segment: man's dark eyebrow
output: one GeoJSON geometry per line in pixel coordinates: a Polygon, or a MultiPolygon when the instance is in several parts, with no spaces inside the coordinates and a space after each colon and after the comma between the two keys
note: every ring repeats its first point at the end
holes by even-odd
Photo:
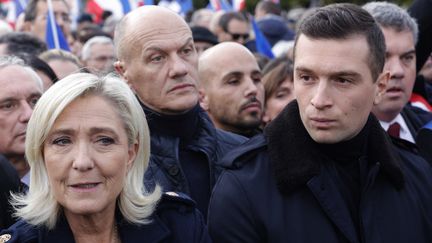
{"type": "Polygon", "coordinates": [[[339,76],[348,77],[354,77],[356,78],[362,76],[359,73],[350,71],[339,71],[341,72],[337,72],[331,73],[331,76],[337,76],[341,77],[339,76]]]}
{"type": "Polygon", "coordinates": [[[406,52],[401,55],[402,56],[404,56],[414,54],[416,53],[415,49],[413,49],[411,50],[406,52]]]}
{"type": "Polygon", "coordinates": [[[309,73],[313,73],[313,71],[312,70],[305,67],[304,67],[298,66],[300,67],[296,67],[295,70],[297,71],[309,73]]]}
{"type": "Polygon", "coordinates": [[[232,71],[234,72],[230,72],[224,75],[222,79],[222,80],[227,81],[225,80],[233,76],[240,77],[244,74],[243,73],[238,71],[232,71]]]}

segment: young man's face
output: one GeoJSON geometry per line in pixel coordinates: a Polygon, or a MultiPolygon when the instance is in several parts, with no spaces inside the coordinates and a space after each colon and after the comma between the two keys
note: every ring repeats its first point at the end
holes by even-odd
{"type": "Polygon", "coordinates": [[[385,88],[387,75],[381,75],[374,83],[368,61],[369,55],[369,48],[365,37],[359,36],[353,36],[345,40],[337,39],[312,39],[302,34],[296,44],[294,68],[294,93],[298,102],[301,119],[306,129],[313,140],[319,143],[336,143],[350,139],[357,135],[364,126],[374,103],[379,101],[379,97],[385,88]]]}
{"type": "Polygon", "coordinates": [[[244,47],[238,44],[231,43],[231,45],[227,45],[217,46],[217,51],[212,52],[212,56],[199,63],[207,66],[207,71],[199,74],[208,76],[199,78],[207,80],[207,84],[202,91],[204,99],[201,104],[208,113],[216,127],[228,131],[236,133],[244,133],[259,127],[263,113],[264,95],[264,88],[261,79],[261,72],[254,56],[244,47]]]}

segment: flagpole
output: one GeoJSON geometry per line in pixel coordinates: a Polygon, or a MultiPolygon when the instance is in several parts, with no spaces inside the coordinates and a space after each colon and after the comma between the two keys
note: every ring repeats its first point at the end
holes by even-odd
{"type": "Polygon", "coordinates": [[[60,49],[60,46],[58,36],[55,19],[52,3],[52,0],[47,0],[48,8],[48,13],[50,20],[51,27],[54,41],[55,49],[60,49]]]}

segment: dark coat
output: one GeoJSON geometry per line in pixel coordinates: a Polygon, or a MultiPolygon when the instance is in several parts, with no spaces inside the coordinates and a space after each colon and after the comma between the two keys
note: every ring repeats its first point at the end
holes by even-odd
{"type": "MultiPolygon", "coordinates": [[[[179,159],[179,147],[180,140],[179,138],[151,131],[151,154],[149,166],[145,176],[145,183],[147,188],[152,189],[156,182],[162,187],[164,191],[175,191],[190,194],[188,182],[182,170],[179,159]]],[[[187,145],[187,149],[204,155],[204,163],[208,164],[210,171],[210,181],[211,189],[215,183],[221,171],[219,163],[223,155],[247,140],[244,137],[220,130],[215,128],[205,111],[200,108],[198,113],[199,119],[198,124],[198,133],[192,141],[187,145]]],[[[149,123],[153,122],[149,119],[149,123]]]]}
{"type": "MultiPolygon", "coordinates": [[[[410,131],[413,136],[417,141],[417,135],[419,130],[430,121],[432,121],[432,113],[428,112],[416,107],[410,105],[406,105],[401,112],[401,114],[405,121],[410,131]]],[[[397,150],[402,154],[407,153],[412,153],[416,155],[423,156],[428,162],[432,164],[432,161],[427,155],[431,147],[430,144],[432,144],[432,140],[430,141],[429,146],[418,146],[407,141],[399,139],[392,138],[393,142],[395,145],[397,150]]]]}
{"type": "Polygon", "coordinates": [[[417,107],[414,107],[410,105],[406,105],[401,112],[401,114],[407,124],[408,127],[413,137],[416,137],[417,131],[421,128],[427,123],[432,120],[432,113],[426,111],[417,107]]]}
{"type": "Polygon", "coordinates": [[[228,154],[223,163],[229,168],[222,173],[214,189],[209,207],[208,224],[210,234],[214,242],[360,242],[417,242],[432,242],[432,167],[423,160],[415,162],[407,160],[402,163],[391,145],[389,139],[375,118],[368,139],[368,160],[360,160],[360,169],[366,172],[361,193],[361,200],[358,208],[360,224],[359,231],[353,223],[349,211],[333,175],[337,174],[333,163],[317,152],[313,141],[303,126],[298,113],[297,102],[292,102],[284,110],[267,128],[264,135],[252,138],[238,149],[228,154]]]}
{"type": "MultiPolygon", "coordinates": [[[[164,194],[152,218],[152,223],[145,225],[137,226],[120,219],[117,220],[118,229],[120,236],[122,242],[132,243],[137,242],[147,242],[151,243],[156,242],[200,242],[204,243],[211,242],[202,216],[195,207],[193,201],[183,196],[172,196],[164,194]]],[[[75,242],[73,236],[72,232],[66,220],[63,216],[54,229],[49,231],[44,227],[35,227],[23,221],[18,222],[8,229],[0,232],[0,243],[3,237],[12,237],[6,242],[17,243],[35,243],[39,242],[50,243],[71,243],[75,242]]]]}
{"type": "Polygon", "coordinates": [[[0,229],[7,228],[16,221],[12,218],[12,210],[9,203],[10,195],[11,192],[19,192],[20,182],[18,174],[14,168],[7,159],[0,155],[0,229]]]}

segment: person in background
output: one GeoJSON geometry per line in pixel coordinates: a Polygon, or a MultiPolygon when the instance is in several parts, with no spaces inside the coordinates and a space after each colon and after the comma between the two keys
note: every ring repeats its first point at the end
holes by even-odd
{"type": "Polygon", "coordinates": [[[189,23],[191,27],[199,26],[202,27],[209,29],[211,20],[214,14],[214,11],[211,10],[206,8],[201,8],[203,9],[199,9],[193,12],[190,23],[189,23]]]}
{"type": "Polygon", "coordinates": [[[112,39],[108,37],[102,36],[95,36],[87,41],[84,45],[82,49],[81,58],[84,66],[91,72],[95,74],[104,75],[114,71],[114,61],[116,61],[114,44],[112,39]]]}
{"type": "MultiPolygon", "coordinates": [[[[31,0],[27,3],[24,15],[24,22],[23,31],[28,32],[39,38],[42,41],[46,42],[46,30],[48,15],[48,5],[47,0],[31,0]]],[[[66,40],[72,40],[71,35],[71,27],[70,8],[68,4],[65,0],[52,0],[53,14],[54,14],[56,23],[58,24],[66,40]]]]}
{"type": "Polygon", "coordinates": [[[200,85],[200,105],[208,114],[217,128],[247,137],[251,137],[261,132],[259,128],[263,114],[264,98],[264,88],[261,79],[261,72],[255,58],[251,52],[244,46],[234,42],[223,42],[209,49],[200,57],[198,66],[200,85]]]}
{"type": "Polygon", "coordinates": [[[27,126],[34,107],[39,98],[43,92],[43,82],[34,70],[25,64],[23,60],[15,56],[0,56],[0,138],[0,154],[4,155],[7,159],[14,167],[23,183],[28,186],[30,178],[29,171],[29,166],[24,156],[24,148],[26,137],[27,126]]]}
{"type": "Polygon", "coordinates": [[[417,242],[421,243],[432,242],[432,195],[432,166],[425,161],[404,160],[395,151],[391,141],[371,111],[374,105],[382,100],[390,74],[384,70],[386,51],[384,35],[372,16],[358,5],[344,3],[329,5],[315,10],[300,23],[294,51],[294,92],[296,100],[290,103],[266,128],[263,135],[256,136],[227,155],[222,162],[230,168],[222,172],[213,192],[209,207],[208,224],[210,234],[214,242],[304,242],[390,242],[394,243],[417,242]]]}
{"type": "Polygon", "coordinates": [[[150,192],[145,189],[142,183],[150,154],[150,141],[148,127],[142,110],[139,103],[127,85],[117,77],[100,78],[94,75],[81,73],[71,75],[52,86],[41,98],[36,106],[27,131],[26,156],[31,166],[31,177],[30,190],[26,195],[14,194],[13,204],[20,221],[0,233],[0,240],[11,242],[140,242],[144,241],[159,242],[210,242],[202,216],[194,207],[193,203],[174,194],[161,196],[160,188],[150,192]]]}
{"type": "Polygon", "coordinates": [[[76,56],[69,52],[63,50],[57,49],[53,49],[45,52],[40,55],[39,58],[46,62],[54,71],[58,78],[61,79],[71,74],[76,72],[85,71],[82,67],[80,60],[76,56]]]}
{"type": "Polygon", "coordinates": [[[242,13],[238,12],[227,12],[222,14],[219,20],[218,24],[220,27],[220,31],[216,33],[219,42],[233,41],[243,45],[249,40],[250,34],[250,25],[249,21],[242,13]]]}
{"type": "Polygon", "coordinates": [[[254,14],[255,20],[259,21],[261,19],[269,15],[280,16],[281,16],[281,9],[280,5],[271,1],[268,1],[262,0],[258,2],[255,8],[254,14]]]}
{"type": "Polygon", "coordinates": [[[12,215],[13,213],[13,209],[9,202],[11,193],[18,193],[20,190],[20,180],[18,174],[14,168],[5,157],[0,155],[0,230],[7,228],[12,225],[15,221],[12,215]]]}
{"type": "Polygon", "coordinates": [[[215,45],[219,43],[216,36],[206,28],[198,26],[193,26],[195,27],[191,27],[192,34],[196,51],[197,51],[198,57],[206,50],[215,45]]]}
{"type": "Polygon", "coordinates": [[[418,130],[429,121],[432,120],[432,113],[427,112],[408,103],[411,96],[416,76],[416,58],[415,45],[417,41],[418,33],[418,26],[414,19],[408,14],[406,10],[392,3],[386,2],[370,2],[363,6],[374,18],[379,25],[384,35],[386,44],[386,60],[384,70],[390,71],[390,80],[386,92],[384,93],[382,102],[373,107],[373,113],[379,119],[382,126],[388,132],[390,136],[396,138],[395,143],[403,142],[400,151],[404,151],[404,154],[418,154],[415,144],[416,136],[418,130]]]}
{"type": "Polygon", "coordinates": [[[17,56],[24,60],[25,64],[29,65],[32,69],[36,72],[43,82],[43,86],[44,90],[45,91],[54,84],[58,80],[57,76],[50,66],[44,61],[36,56],[28,55],[19,55],[17,56]]]}
{"type": "Polygon", "coordinates": [[[116,70],[135,92],[148,118],[151,135],[151,148],[150,169],[146,172],[145,181],[146,187],[151,188],[160,183],[164,191],[176,191],[185,193],[195,200],[201,213],[206,216],[210,195],[221,169],[220,158],[230,150],[246,140],[242,137],[216,129],[205,111],[200,108],[199,102],[198,79],[198,57],[195,49],[191,30],[185,21],[175,12],[160,6],[143,6],[127,14],[117,26],[114,39],[118,61],[114,64],[116,70]]]}
{"type": "Polygon", "coordinates": [[[263,127],[264,127],[269,123],[276,118],[276,117],[284,108],[288,103],[295,99],[294,94],[293,71],[293,64],[291,60],[286,57],[280,57],[273,60],[264,67],[263,71],[263,75],[262,82],[264,86],[265,94],[265,105],[263,119],[262,117],[263,127]]]}
{"type": "Polygon", "coordinates": [[[21,54],[37,56],[48,49],[45,43],[34,36],[28,33],[22,32],[11,32],[0,36],[0,54],[3,55],[23,55],[21,54]]]}

